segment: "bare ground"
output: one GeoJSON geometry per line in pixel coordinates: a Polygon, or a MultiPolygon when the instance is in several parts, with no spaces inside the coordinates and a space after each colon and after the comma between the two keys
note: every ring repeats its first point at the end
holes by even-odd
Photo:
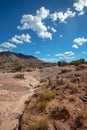
{"type": "Polygon", "coordinates": [[[21,124],[21,130],[29,130],[29,121],[35,122],[36,121],[40,120],[44,118],[48,119],[48,130],[86,130],[87,128],[87,100],[85,103],[84,98],[82,100],[81,97],[84,97],[85,94],[87,99],[87,68],[85,69],[76,71],[76,68],[72,66],[69,67],[65,68],[63,67],[59,67],[61,68],[55,67],[47,68],[28,73],[24,73],[24,79],[17,79],[13,78],[15,74],[0,74],[0,130],[18,130],[17,127],[19,124],[19,119],[22,114],[23,114],[20,124],[21,124]],[[47,106],[44,108],[43,112],[38,111],[37,106],[38,105],[35,106],[40,98],[41,92],[42,94],[46,91],[50,91],[48,90],[55,91],[56,91],[56,96],[48,102],[47,106]],[[59,116],[61,115],[61,111],[65,113],[62,115],[61,119],[57,119],[61,117],[58,117],[52,115],[52,109],[53,111],[57,106],[59,111],[58,116],[59,116]],[[25,101],[29,101],[29,99],[32,99],[29,103],[27,107],[24,112],[25,102],[25,101]],[[76,81],[79,76],[80,80],[79,83],[76,81]],[[62,80],[65,80],[64,86],[63,84],[62,80]],[[68,71],[64,72],[63,71],[65,70],[61,70],[64,69],[68,71]],[[37,90],[36,90],[36,86],[38,86],[37,90]],[[69,116],[68,117],[68,118],[65,117],[69,116]],[[34,92],[35,89],[36,91],[34,92]],[[82,124],[83,126],[80,125],[82,124]]]}
{"type": "Polygon", "coordinates": [[[34,87],[40,82],[34,77],[38,77],[37,73],[31,72],[33,73],[25,73],[24,75],[24,79],[18,79],[14,78],[14,75],[16,74],[10,74],[12,73],[8,74],[9,73],[0,74],[0,130],[11,130],[15,129],[18,125],[19,118],[22,113],[23,113],[24,109],[24,104],[27,99],[28,101],[28,99],[34,92],[34,87]]]}

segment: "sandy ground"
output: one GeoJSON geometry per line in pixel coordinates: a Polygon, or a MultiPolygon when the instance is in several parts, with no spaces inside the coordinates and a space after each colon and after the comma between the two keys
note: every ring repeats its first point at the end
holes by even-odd
{"type": "Polygon", "coordinates": [[[22,113],[23,113],[24,109],[24,105],[25,101],[29,99],[29,95],[30,96],[34,93],[35,87],[36,86],[39,84],[39,80],[37,78],[38,76],[36,72],[31,72],[33,73],[26,73],[24,74],[25,79],[17,79],[13,77],[15,75],[10,73],[8,74],[4,74],[0,73],[0,130],[11,130],[15,129],[18,125],[19,118],[22,113]]]}

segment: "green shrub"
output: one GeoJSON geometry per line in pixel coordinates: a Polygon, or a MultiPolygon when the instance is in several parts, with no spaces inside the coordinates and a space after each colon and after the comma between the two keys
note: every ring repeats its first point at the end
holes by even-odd
{"type": "Polygon", "coordinates": [[[85,59],[78,59],[80,60],[75,60],[69,63],[72,65],[73,65],[77,66],[85,63],[85,59]]]}
{"type": "Polygon", "coordinates": [[[46,91],[41,94],[38,99],[37,102],[36,106],[38,109],[39,110],[42,112],[46,107],[48,103],[48,101],[49,101],[54,98],[56,94],[55,91],[49,90],[50,91],[46,91]]]}
{"type": "Polygon", "coordinates": [[[58,66],[65,66],[69,64],[65,61],[58,61],[57,65],[58,63],[58,66]]]}
{"type": "Polygon", "coordinates": [[[55,97],[56,94],[55,91],[49,90],[50,91],[45,91],[42,95],[42,99],[46,100],[50,100],[55,97]]]}

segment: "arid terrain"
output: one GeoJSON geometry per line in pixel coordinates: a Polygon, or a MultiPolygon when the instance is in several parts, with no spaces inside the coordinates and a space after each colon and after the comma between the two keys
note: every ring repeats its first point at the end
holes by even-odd
{"type": "Polygon", "coordinates": [[[57,67],[53,67],[42,70],[41,70],[39,74],[40,78],[40,85],[39,83],[38,88],[35,92],[35,93],[30,99],[28,103],[26,103],[25,111],[20,121],[20,130],[87,130],[87,65],[82,65],[75,67],[76,66],[57,67]]]}
{"type": "Polygon", "coordinates": [[[87,65],[84,65],[76,67],[74,66],[58,67],[59,66],[45,68],[43,69],[38,69],[34,71],[30,72],[4,73],[0,73],[0,130],[87,130],[87,65]]]}
{"type": "Polygon", "coordinates": [[[15,74],[11,73],[0,73],[0,130],[11,130],[15,129],[18,125],[18,122],[20,117],[24,110],[24,104],[33,93],[34,88],[39,82],[37,78],[36,80],[37,74],[33,72],[31,73],[33,74],[29,73],[24,73],[24,79],[21,79],[20,77],[22,77],[22,74],[16,73],[15,74]],[[20,78],[16,77],[19,76],[19,77],[20,78]]]}

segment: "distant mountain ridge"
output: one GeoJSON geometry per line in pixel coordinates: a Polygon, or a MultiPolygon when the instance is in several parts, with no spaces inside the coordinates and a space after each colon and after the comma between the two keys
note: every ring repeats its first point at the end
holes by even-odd
{"type": "Polygon", "coordinates": [[[21,58],[22,59],[27,59],[31,60],[29,59],[39,60],[37,58],[31,55],[25,55],[21,53],[17,53],[8,51],[4,52],[0,52],[0,59],[3,58],[6,60],[5,58],[9,59],[10,61],[10,57],[12,61],[13,60],[20,58],[19,59],[21,58]]]}
{"type": "Polygon", "coordinates": [[[0,52],[0,70],[4,70],[2,69],[12,71],[13,70],[19,66],[22,66],[20,67],[24,69],[27,68],[41,68],[51,66],[54,64],[50,63],[46,63],[31,55],[25,55],[21,53],[18,53],[7,51],[3,52],[0,52]]]}

